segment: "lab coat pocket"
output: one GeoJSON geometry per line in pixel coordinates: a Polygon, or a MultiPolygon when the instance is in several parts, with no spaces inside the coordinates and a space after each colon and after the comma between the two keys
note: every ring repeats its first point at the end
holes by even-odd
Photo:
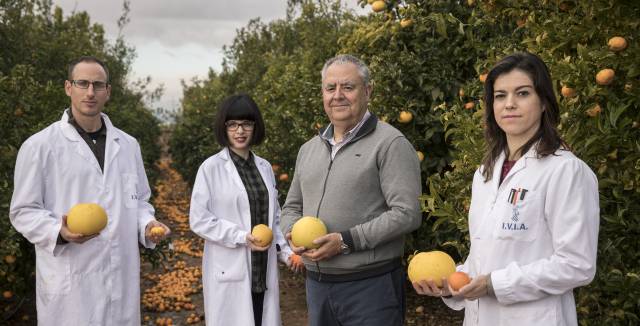
{"type": "Polygon", "coordinates": [[[135,174],[127,173],[122,174],[123,184],[123,194],[126,208],[137,208],[138,200],[137,186],[138,184],[138,176],[135,174]]]}
{"type": "Polygon", "coordinates": [[[516,202],[515,204],[505,199],[500,202],[500,207],[495,210],[496,218],[496,225],[494,225],[493,237],[502,240],[529,241],[534,241],[537,237],[540,222],[543,218],[544,204],[534,191],[529,191],[524,199],[516,202]]]}
{"type": "Polygon", "coordinates": [[[499,325],[509,326],[514,325],[543,325],[548,326],[561,325],[558,319],[557,312],[557,302],[556,297],[548,297],[548,298],[532,302],[525,302],[501,307],[500,312],[500,316],[501,316],[499,325]]]}
{"type": "Polygon", "coordinates": [[[65,295],[70,293],[71,285],[71,277],[69,257],[64,255],[55,257],[45,254],[38,254],[38,265],[37,282],[38,293],[50,297],[58,295],[65,295]]]}
{"type": "Polygon", "coordinates": [[[245,253],[246,247],[230,248],[219,246],[214,249],[215,253],[213,259],[213,270],[215,279],[219,282],[236,282],[244,280],[247,277],[248,269],[246,265],[245,253]]]}

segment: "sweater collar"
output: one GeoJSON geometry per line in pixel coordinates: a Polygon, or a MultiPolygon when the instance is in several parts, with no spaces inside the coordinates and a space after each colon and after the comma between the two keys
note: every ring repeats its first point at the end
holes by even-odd
{"type": "MultiPolygon", "coordinates": [[[[354,138],[349,142],[354,142],[362,138],[375,130],[377,125],[378,119],[375,115],[371,113],[364,123],[360,128],[354,138]]],[[[319,130],[319,137],[324,140],[323,136],[325,132],[328,128],[332,128],[331,124],[324,127],[319,130]]]]}

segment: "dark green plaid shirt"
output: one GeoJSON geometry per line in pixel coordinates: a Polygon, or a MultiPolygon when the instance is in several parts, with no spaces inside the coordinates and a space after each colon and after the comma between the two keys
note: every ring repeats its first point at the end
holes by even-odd
{"type": "MultiPolygon", "coordinates": [[[[229,150],[231,158],[238,172],[247,192],[249,201],[251,220],[251,228],[259,224],[263,224],[268,225],[268,220],[269,198],[268,191],[265,185],[258,169],[255,164],[253,155],[251,152],[247,160],[236,154],[231,150],[229,150]]],[[[266,289],[266,275],[268,255],[268,251],[263,252],[251,251],[251,268],[252,274],[251,291],[257,293],[263,293],[266,289]]]]}

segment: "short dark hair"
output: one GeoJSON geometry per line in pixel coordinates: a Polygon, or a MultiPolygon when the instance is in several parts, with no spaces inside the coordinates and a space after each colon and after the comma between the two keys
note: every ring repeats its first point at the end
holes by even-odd
{"type": "Polygon", "coordinates": [[[225,123],[230,120],[247,120],[255,122],[250,145],[258,145],[262,143],[265,137],[265,127],[261,112],[253,99],[248,94],[238,94],[227,97],[223,100],[219,106],[215,122],[214,128],[216,139],[220,145],[225,147],[230,145],[227,135],[226,127],[225,123]]]}
{"type": "Polygon", "coordinates": [[[568,145],[560,136],[557,129],[560,119],[559,106],[557,102],[551,77],[547,66],[537,55],[525,52],[511,54],[499,61],[490,71],[487,76],[484,87],[485,115],[485,130],[486,150],[483,162],[484,167],[483,174],[486,182],[492,178],[493,166],[502,152],[508,154],[508,147],[505,133],[499,126],[496,121],[493,108],[494,102],[494,83],[498,77],[514,70],[519,70],[527,74],[533,83],[535,91],[540,99],[543,110],[539,129],[536,134],[517,150],[523,155],[537,142],[536,150],[538,157],[544,157],[552,154],[560,148],[570,149],[568,145]]]}
{"type": "Polygon", "coordinates": [[[106,81],[109,85],[110,77],[109,71],[105,63],[99,59],[93,56],[83,56],[71,61],[68,65],[68,79],[69,81],[73,80],[73,72],[75,68],[76,65],[82,62],[91,63],[96,63],[102,67],[106,74],[106,81]]]}

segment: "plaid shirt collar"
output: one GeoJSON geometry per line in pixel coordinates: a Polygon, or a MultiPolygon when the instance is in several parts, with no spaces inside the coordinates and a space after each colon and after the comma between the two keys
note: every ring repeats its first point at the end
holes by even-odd
{"type": "Polygon", "coordinates": [[[243,167],[247,167],[251,165],[251,163],[249,163],[254,161],[253,153],[250,150],[249,155],[250,156],[246,160],[242,157],[229,148],[228,152],[230,157],[236,166],[243,167]]]}

